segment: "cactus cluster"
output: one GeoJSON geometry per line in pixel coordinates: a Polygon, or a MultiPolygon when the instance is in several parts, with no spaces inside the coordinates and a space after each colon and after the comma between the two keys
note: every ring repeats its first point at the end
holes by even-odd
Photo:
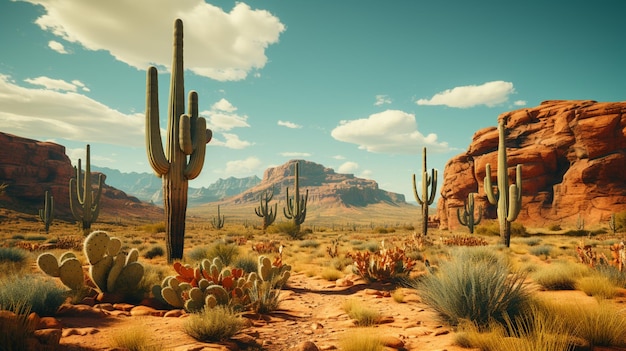
{"type": "MultiPolygon", "coordinates": [[[[109,236],[107,232],[101,231],[93,231],[85,240],[83,244],[83,251],[89,265],[88,273],[90,279],[99,292],[116,293],[123,293],[131,291],[138,285],[144,274],[144,267],[138,261],[139,253],[137,249],[131,249],[127,255],[121,251],[122,242],[117,238],[109,236]]],[[[51,253],[44,253],[38,256],[37,263],[39,269],[48,275],[59,278],[66,286],[73,290],[81,290],[85,285],[82,264],[72,252],[66,252],[58,258],[51,253]]]]}
{"type": "Polygon", "coordinates": [[[289,280],[291,267],[287,265],[275,266],[266,256],[259,256],[258,272],[252,272],[247,274],[241,269],[225,267],[219,257],[212,260],[205,259],[195,268],[190,265],[184,265],[179,262],[174,263],[174,268],[178,275],[165,277],[161,285],[153,286],[153,295],[159,299],[173,307],[182,308],[190,312],[196,312],[206,307],[212,308],[219,305],[225,305],[239,311],[249,309],[252,302],[251,291],[256,290],[259,284],[268,283],[275,289],[280,289],[289,280]]]}

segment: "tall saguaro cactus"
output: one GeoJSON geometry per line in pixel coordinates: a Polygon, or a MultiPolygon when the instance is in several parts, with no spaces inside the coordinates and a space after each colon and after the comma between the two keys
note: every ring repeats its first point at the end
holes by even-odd
{"type": "Polygon", "coordinates": [[[296,228],[296,232],[300,233],[300,225],[305,221],[306,215],[308,196],[308,188],[304,197],[300,197],[299,180],[299,163],[295,162],[294,168],[295,178],[295,193],[293,198],[289,198],[289,190],[290,189],[286,188],[286,198],[287,203],[283,210],[284,214],[286,218],[292,220],[296,228]]]}
{"type": "Polygon", "coordinates": [[[78,165],[75,169],[76,173],[76,178],[71,178],[69,184],[70,206],[72,213],[76,220],[80,222],[81,227],[83,231],[87,232],[91,229],[91,224],[97,220],[100,210],[100,200],[104,179],[104,175],[99,173],[97,190],[94,194],[92,187],[90,165],[90,145],[86,145],[86,159],[84,176],[82,171],[80,158],[78,161],[78,165]]]}
{"type": "Polygon", "coordinates": [[[457,208],[457,217],[460,224],[469,228],[470,234],[474,234],[474,226],[479,224],[482,218],[482,209],[479,205],[478,212],[478,217],[476,218],[474,214],[475,207],[474,202],[474,197],[475,193],[469,193],[467,198],[464,202],[464,206],[462,214],[460,208],[457,208]]]}
{"type": "Polygon", "coordinates": [[[429,209],[428,207],[433,203],[436,192],[437,184],[437,178],[438,174],[437,170],[433,168],[431,171],[431,175],[428,174],[427,167],[427,155],[426,146],[423,149],[423,161],[422,184],[422,196],[419,195],[417,189],[416,175],[414,173],[412,177],[413,183],[413,189],[415,198],[418,204],[420,204],[422,208],[422,234],[427,236],[428,223],[429,209]],[[430,193],[428,189],[430,185],[430,193]]]}
{"type": "Polygon", "coordinates": [[[255,214],[259,217],[263,218],[263,224],[262,228],[264,231],[275,221],[277,212],[277,207],[279,205],[275,202],[273,210],[269,203],[273,197],[274,193],[274,189],[272,186],[272,190],[268,189],[260,196],[260,206],[255,209],[255,214]]]}
{"type": "Polygon", "coordinates": [[[166,146],[164,151],[160,132],[157,71],[156,67],[149,67],[147,74],[146,129],[146,139],[147,153],[150,165],[158,176],[162,178],[164,206],[166,223],[166,245],[168,262],[178,259],[182,259],[184,244],[185,224],[188,194],[188,181],[197,177],[200,173],[204,163],[206,144],[211,140],[212,132],[206,128],[206,120],[198,115],[198,98],[197,93],[193,91],[189,92],[188,101],[188,111],[185,115],[185,104],[183,56],[183,24],[181,20],[177,19],[174,26],[174,46],[168,113],[168,122],[166,146]]]}
{"type": "Polygon", "coordinates": [[[497,182],[497,191],[494,191],[491,180],[491,169],[490,164],[486,164],[486,175],[484,179],[484,189],[489,201],[492,205],[497,205],[497,215],[499,222],[501,241],[506,247],[510,247],[510,232],[511,222],[515,221],[521,209],[522,199],[521,191],[522,189],[522,181],[521,164],[516,165],[516,183],[509,186],[509,182],[506,147],[505,142],[505,127],[506,119],[502,118],[499,122],[498,127],[499,134],[498,157],[497,182]]]}
{"type": "Polygon", "coordinates": [[[44,202],[44,208],[39,210],[39,217],[44,224],[46,234],[50,233],[49,232],[49,228],[53,220],[54,216],[54,202],[53,197],[49,191],[45,191],[44,202]]]}

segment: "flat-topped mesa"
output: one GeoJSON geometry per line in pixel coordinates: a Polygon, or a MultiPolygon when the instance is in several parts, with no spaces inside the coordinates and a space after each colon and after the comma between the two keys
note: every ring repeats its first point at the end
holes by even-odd
{"type": "MultiPolygon", "coordinates": [[[[507,119],[507,136],[506,141],[509,177],[513,181],[516,164],[523,164],[522,206],[517,221],[527,226],[544,226],[555,223],[574,224],[580,214],[590,226],[597,225],[607,226],[611,213],[626,210],[626,123],[626,102],[599,102],[588,100],[552,100],[543,102],[537,107],[521,109],[501,114],[497,120],[507,119]]],[[[456,215],[456,209],[463,207],[463,201],[470,192],[477,192],[476,204],[484,209],[486,219],[496,219],[496,207],[488,203],[483,184],[486,163],[497,164],[498,131],[494,126],[476,131],[466,152],[451,158],[445,166],[441,196],[437,206],[442,228],[456,229],[460,227],[456,215]]]]}

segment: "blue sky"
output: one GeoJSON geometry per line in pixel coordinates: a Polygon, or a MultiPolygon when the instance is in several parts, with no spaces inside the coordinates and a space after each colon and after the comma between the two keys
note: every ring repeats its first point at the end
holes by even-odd
{"type": "Polygon", "coordinates": [[[132,0],[87,1],[83,0],[0,0],[0,131],[39,140],[50,140],[66,146],[72,162],[84,157],[86,143],[91,145],[92,164],[126,171],[152,172],[145,153],[144,127],[146,69],[151,65],[159,67],[161,126],[165,128],[173,22],[178,17],[184,20],[185,46],[185,89],[199,92],[199,108],[215,135],[208,146],[203,172],[189,186],[207,186],[219,178],[263,175],[263,170],[295,158],[306,159],[345,173],[376,180],[383,189],[405,194],[408,201],[413,201],[411,175],[422,171],[421,148],[428,147],[428,167],[438,169],[441,177],[447,160],[466,150],[476,130],[496,125],[498,114],[555,99],[589,99],[601,101],[623,101],[626,90],[626,50],[622,0],[570,1],[565,5],[552,1],[468,1],[278,0],[272,1],[132,0]]]}

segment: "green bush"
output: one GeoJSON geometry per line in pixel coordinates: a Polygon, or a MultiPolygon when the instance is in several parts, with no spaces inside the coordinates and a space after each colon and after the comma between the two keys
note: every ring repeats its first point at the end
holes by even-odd
{"type": "Polygon", "coordinates": [[[244,256],[240,256],[235,259],[233,263],[233,267],[242,269],[247,273],[253,272],[257,272],[258,268],[258,258],[251,255],[246,255],[244,256]]]}
{"type": "Polygon", "coordinates": [[[209,253],[209,247],[205,246],[195,246],[186,253],[185,255],[187,259],[194,262],[198,261],[202,261],[204,259],[208,259],[210,258],[209,253]]]}
{"type": "Polygon", "coordinates": [[[244,326],[242,318],[229,308],[224,306],[217,306],[213,308],[204,308],[200,313],[193,313],[186,318],[183,325],[185,333],[200,341],[206,342],[215,341],[222,341],[227,340],[240,331],[244,326]]]}
{"type": "Polygon", "coordinates": [[[529,251],[532,255],[537,256],[545,256],[549,257],[552,251],[553,247],[550,245],[538,245],[540,246],[535,246],[530,249],[529,251]]]}
{"type": "Polygon", "coordinates": [[[214,258],[218,257],[224,265],[229,266],[239,254],[239,247],[235,244],[227,244],[223,242],[217,242],[209,247],[207,253],[210,259],[214,259],[214,258]]]}
{"type": "Polygon", "coordinates": [[[163,247],[155,245],[156,246],[152,246],[149,250],[145,252],[143,256],[147,259],[150,259],[161,256],[164,256],[164,251],[163,247]]]}
{"type": "MultiPolygon", "coordinates": [[[[485,221],[484,223],[476,227],[475,232],[480,235],[491,236],[500,236],[500,229],[498,221],[485,221]]],[[[520,223],[512,222],[510,228],[511,237],[523,237],[527,236],[527,232],[525,227],[520,223]]]]}
{"type": "Polygon", "coordinates": [[[39,275],[30,274],[23,276],[6,276],[0,280],[0,306],[6,308],[13,309],[22,305],[29,307],[31,312],[35,312],[40,316],[53,316],[61,305],[67,298],[67,291],[62,288],[54,281],[43,277],[39,275]]]}
{"type": "Polygon", "coordinates": [[[299,243],[299,247],[304,248],[318,248],[320,245],[321,244],[317,241],[313,240],[306,240],[299,243]]]}
{"type": "Polygon", "coordinates": [[[285,221],[276,223],[267,228],[267,232],[271,234],[281,233],[286,234],[292,239],[302,239],[307,232],[302,231],[298,231],[297,226],[291,221],[285,221]]]}
{"type": "Polygon", "coordinates": [[[24,263],[28,258],[30,254],[26,251],[22,249],[18,248],[10,247],[0,247],[0,262],[24,263]]]}
{"type": "Polygon", "coordinates": [[[568,262],[555,262],[533,273],[532,276],[536,283],[548,290],[574,290],[576,287],[576,281],[587,273],[587,267],[568,262]]]}
{"type": "Polygon", "coordinates": [[[431,306],[453,325],[457,325],[464,320],[471,320],[480,327],[488,326],[492,321],[504,323],[506,316],[513,318],[518,315],[528,303],[529,295],[523,284],[525,277],[523,273],[511,272],[505,258],[494,252],[481,247],[463,247],[452,251],[451,261],[442,262],[436,274],[427,275],[418,280],[409,281],[409,285],[418,289],[424,302],[431,306]]]}

